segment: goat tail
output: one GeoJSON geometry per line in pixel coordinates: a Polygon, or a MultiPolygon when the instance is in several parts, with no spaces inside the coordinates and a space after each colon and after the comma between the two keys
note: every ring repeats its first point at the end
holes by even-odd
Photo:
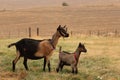
{"type": "Polygon", "coordinates": [[[8,45],[8,49],[9,48],[13,46],[17,44],[15,43],[11,43],[13,44],[8,45]]]}
{"type": "Polygon", "coordinates": [[[60,45],[59,50],[59,54],[61,52],[62,48],[60,45]]]}

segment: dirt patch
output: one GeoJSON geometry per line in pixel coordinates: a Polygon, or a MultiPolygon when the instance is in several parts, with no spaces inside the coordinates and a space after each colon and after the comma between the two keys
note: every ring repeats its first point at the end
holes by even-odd
{"type": "Polygon", "coordinates": [[[1,72],[0,75],[0,79],[3,80],[20,80],[25,79],[25,78],[27,75],[28,74],[24,71],[19,72],[21,73],[8,72],[1,72]]]}

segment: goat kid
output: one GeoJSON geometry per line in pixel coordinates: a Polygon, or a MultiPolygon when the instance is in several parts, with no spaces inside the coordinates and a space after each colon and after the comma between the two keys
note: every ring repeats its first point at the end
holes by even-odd
{"type": "Polygon", "coordinates": [[[47,63],[49,71],[49,72],[51,71],[50,64],[50,58],[53,52],[53,51],[55,48],[57,44],[59,39],[61,36],[64,37],[69,37],[69,33],[68,35],[66,26],[62,27],[61,26],[60,24],[59,27],[58,27],[56,32],[52,37],[52,39],[37,40],[33,39],[26,38],[22,39],[19,41],[15,43],[10,44],[8,47],[9,49],[11,46],[15,46],[16,47],[16,51],[17,55],[15,59],[14,59],[12,63],[12,68],[14,72],[15,70],[15,66],[17,62],[20,58],[20,57],[24,57],[24,59],[23,63],[26,70],[29,70],[27,64],[27,60],[30,59],[35,60],[39,59],[44,58],[44,62],[43,71],[45,71],[46,63],[47,63]]]}
{"type": "Polygon", "coordinates": [[[81,52],[87,52],[87,50],[83,44],[79,43],[79,45],[74,53],[70,53],[65,51],[61,51],[61,47],[60,46],[59,53],[59,59],[58,68],[57,66],[56,70],[58,73],[60,68],[61,72],[62,70],[64,66],[64,65],[71,66],[72,70],[72,73],[76,73],[77,74],[78,73],[78,69],[77,66],[81,52]]]}

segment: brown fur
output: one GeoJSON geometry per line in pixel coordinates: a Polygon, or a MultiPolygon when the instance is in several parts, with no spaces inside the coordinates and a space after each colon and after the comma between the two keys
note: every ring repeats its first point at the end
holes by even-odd
{"type": "Polygon", "coordinates": [[[64,65],[71,66],[72,70],[72,73],[78,73],[77,65],[78,63],[81,52],[87,52],[87,51],[84,45],[80,43],[79,44],[79,45],[75,52],[73,53],[71,53],[63,51],[61,53],[61,48],[60,46],[59,55],[59,61],[58,66],[56,70],[58,73],[59,71],[60,68],[62,72],[62,70],[64,65]]]}

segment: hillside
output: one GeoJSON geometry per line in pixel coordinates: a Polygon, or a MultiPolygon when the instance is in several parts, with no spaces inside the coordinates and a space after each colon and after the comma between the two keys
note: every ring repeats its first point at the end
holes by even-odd
{"type": "Polygon", "coordinates": [[[43,35],[52,35],[55,31],[58,25],[67,25],[69,28],[70,33],[71,31],[77,34],[93,34],[94,32],[98,34],[100,29],[100,32],[105,35],[106,34],[114,34],[112,33],[119,31],[120,33],[120,26],[119,28],[120,22],[120,5],[119,7],[120,0],[77,0],[0,0],[0,9],[1,7],[0,14],[0,37],[9,36],[17,36],[17,37],[21,35],[23,38],[23,35],[28,35],[28,28],[31,27],[34,32],[32,33],[34,34],[37,26],[38,27],[40,28],[40,34],[43,35]],[[60,5],[64,2],[66,2],[70,5],[66,7],[64,7],[60,5]],[[9,27],[9,31],[8,29],[9,27]]]}
{"type": "Polygon", "coordinates": [[[28,8],[42,6],[62,6],[60,5],[64,2],[66,2],[71,6],[81,6],[96,5],[119,5],[120,4],[120,0],[0,0],[0,9],[5,9],[3,8],[8,9],[13,9],[28,8]]]}
{"type": "Polygon", "coordinates": [[[9,36],[11,34],[12,36],[20,34],[26,35],[27,33],[28,27],[32,27],[33,30],[35,30],[37,26],[38,27],[40,28],[40,34],[43,35],[52,35],[55,31],[59,24],[62,25],[67,25],[69,29],[69,31],[73,31],[75,33],[85,33],[85,34],[90,32],[90,31],[94,32],[100,30],[104,35],[104,31],[106,33],[112,33],[116,31],[114,30],[120,30],[120,8],[118,7],[108,8],[110,7],[97,7],[93,8],[83,7],[37,7],[39,8],[35,8],[20,10],[15,10],[1,11],[0,14],[0,35],[4,36],[7,35],[9,36]]]}

